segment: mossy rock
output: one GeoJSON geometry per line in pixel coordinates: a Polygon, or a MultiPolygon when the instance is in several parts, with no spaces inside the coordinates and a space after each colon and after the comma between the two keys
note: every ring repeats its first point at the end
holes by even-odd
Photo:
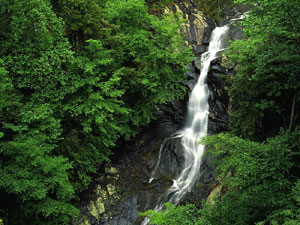
{"type": "Polygon", "coordinates": [[[213,190],[210,194],[207,199],[207,202],[210,204],[215,204],[215,199],[219,198],[221,195],[222,187],[223,186],[219,185],[214,189],[213,190]]]}
{"type": "Polygon", "coordinates": [[[105,187],[107,187],[107,190],[110,196],[114,195],[116,192],[117,194],[116,187],[114,186],[115,185],[109,184],[105,187]]]}

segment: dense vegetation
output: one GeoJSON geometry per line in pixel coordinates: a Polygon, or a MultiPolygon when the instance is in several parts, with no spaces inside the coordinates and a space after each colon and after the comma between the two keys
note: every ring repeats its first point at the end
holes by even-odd
{"type": "Polygon", "coordinates": [[[219,22],[223,13],[224,9],[232,8],[234,5],[234,0],[195,0],[193,1],[200,10],[207,16],[214,19],[215,21],[219,22]]]}
{"type": "Polygon", "coordinates": [[[300,99],[300,67],[300,18],[299,14],[300,6],[300,1],[290,0],[239,0],[238,2],[251,6],[251,11],[248,17],[244,20],[243,24],[246,35],[245,39],[234,42],[229,52],[230,62],[237,72],[236,76],[228,79],[230,85],[229,92],[231,101],[229,133],[205,138],[202,142],[208,146],[208,151],[214,155],[216,163],[216,172],[220,181],[219,192],[212,201],[203,202],[202,208],[197,210],[194,206],[189,205],[176,207],[168,205],[169,211],[157,212],[149,211],[144,214],[151,217],[152,224],[174,225],[178,224],[219,225],[246,225],[250,224],[293,225],[300,224],[300,175],[299,171],[300,159],[300,132],[299,128],[300,120],[298,115],[300,99]],[[177,217],[177,222],[171,219],[177,217]]]}
{"type": "Polygon", "coordinates": [[[183,96],[185,89],[183,71],[185,66],[191,59],[189,49],[184,48],[183,40],[178,31],[181,22],[171,15],[157,17],[148,13],[147,5],[141,0],[85,0],[0,0],[0,7],[0,130],[0,216],[5,219],[4,224],[56,225],[67,224],[78,212],[75,206],[77,194],[88,187],[91,180],[91,175],[96,172],[98,164],[104,160],[108,161],[112,149],[120,138],[128,139],[134,136],[142,126],[147,124],[154,118],[160,105],[183,96]]]}

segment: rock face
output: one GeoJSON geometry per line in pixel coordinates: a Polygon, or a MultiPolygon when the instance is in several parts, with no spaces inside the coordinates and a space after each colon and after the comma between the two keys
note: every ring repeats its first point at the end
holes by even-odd
{"type": "MultiPolygon", "coordinates": [[[[158,119],[154,121],[140,134],[132,141],[123,143],[121,148],[114,150],[115,155],[112,159],[112,163],[104,165],[99,171],[93,184],[81,197],[80,215],[73,221],[73,225],[140,225],[143,219],[137,213],[156,207],[157,201],[172,184],[172,180],[180,173],[183,160],[180,138],[170,138],[171,134],[183,127],[188,97],[187,95],[184,101],[171,103],[160,108],[158,119]],[[156,165],[160,154],[161,163],[156,165]],[[150,177],[156,178],[149,183],[150,177]]],[[[215,28],[215,24],[204,18],[201,12],[197,11],[190,1],[173,6],[171,10],[189,20],[183,26],[187,36],[187,42],[193,49],[196,59],[192,64],[188,66],[188,70],[185,74],[188,78],[187,86],[192,89],[196,82],[200,73],[199,57],[207,48],[211,31],[215,28]]],[[[215,134],[227,130],[227,118],[228,96],[226,92],[226,84],[220,76],[231,76],[234,72],[224,65],[222,58],[217,58],[211,62],[211,67],[207,80],[210,91],[209,103],[210,109],[208,129],[210,134],[215,134]]],[[[214,169],[212,165],[212,159],[209,154],[203,158],[198,182],[195,184],[195,188],[185,195],[184,202],[199,203],[202,199],[206,199],[216,186],[214,179],[214,169]]],[[[240,28],[234,28],[228,39],[234,40],[240,38],[242,34],[240,28]]]]}
{"type": "MultiPolygon", "coordinates": [[[[210,34],[215,27],[214,21],[209,19],[205,18],[202,12],[196,9],[196,8],[192,1],[187,0],[185,1],[179,1],[171,7],[171,11],[176,14],[180,16],[188,21],[182,25],[183,31],[186,35],[186,42],[188,46],[192,47],[193,51],[196,55],[199,55],[206,51],[209,43],[210,34]]],[[[169,13],[169,11],[167,8],[166,12],[169,13]]]]}

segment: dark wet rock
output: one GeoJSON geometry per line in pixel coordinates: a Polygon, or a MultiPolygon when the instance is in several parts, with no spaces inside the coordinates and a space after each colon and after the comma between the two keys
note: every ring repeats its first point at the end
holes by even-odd
{"type": "Polygon", "coordinates": [[[193,90],[194,86],[195,86],[197,81],[196,80],[195,78],[194,80],[190,80],[186,82],[187,87],[188,86],[190,90],[193,90]]]}
{"type": "Polygon", "coordinates": [[[195,66],[192,62],[192,64],[187,65],[187,70],[192,73],[195,71],[195,66]]]}
{"type": "Polygon", "coordinates": [[[133,195],[128,195],[119,203],[119,207],[121,207],[127,210],[123,210],[121,214],[119,212],[115,214],[110,218],[105,221],[102,222],[103,225],[105,224],[110,225],[130,225],[134,224],[134,223],[138,217],[137,198],[137,196],[133,195]]]}
{"type": "Polygon", "coordinates": [[[194,79],[198,76],[193,72],[185,72],[185,75],[189,76],[187,77],[190,78],[194,79]]]}
{"type": "Polygon", "coordinates": [[[199,75],[200,74],[201,68],[201,56],[199,56],[197,57],[196,58],[194,62],[195,66],[199,71],[199,75]]]}
{"type": "Polygon", "coordinates": [[[172,138],[167,140],[163,147],[161,157],[162,159],[157,171],[154,177],[158,179],[162,178],[168,180],[172,183],[171,181],[179,175],[183,168],[184,157],[181,144],[181,138],[173,139],[172,138]]]}
{"type": "Polygon", "coordinates": [[[216,58],[211,61],[211,67],[213,65],[220,64],[221,60],[221,58],[219,57],[216,58]]]}
{"type": "Polygon", "coordinates": [[[226,113],[226,109],[225,109],[223,104],[218,100],[216,100],[216,105],[218,109],[219,112],[222,113],[226,113]]]}
{"type": "Polygon", "coordinates": [[[200,177],[199,182],[202,182],[204,184],[209,184],[213,181],[214,177],[214,168],[213,159],[211,155],[207,154],[205,154],[204,157],[202,164],[202,165],[200,173],[200,177]]]}
{"type": "Polygon", "coordinates": [[[225,90],[226,85],[225,81],[219,76],[219,72],[220,73],[227,75],[226,69],[220,65],[218,64],[214,64],[216,65],[213,65],[208,75],[208,85],[210,90],[209,103],[210,107],[209,112],[210,110],[208,128],[210,134],[217,133],[228,130],[227,129],[227,111],[229,102],[229,98],[226,89],[225,90]]]}
{"type": "Polygon", "coordinates": [[[200,45],[196,45],[195,49],[194,50],[197,55],[199,55],[207,51],[208,47],[208,45],[207,44],[204,44],[200,45]]]}
{"type": "Polygon", "coordinates": [[[226,7],[222,10],[221,19],[218,24],[220,26],[224,26],[222,25],[228,24],[228,23],[231,19],[238,18],[242,15],[249,11],[250,9],[249,7],[242,4],[236,4],[234,8],[230,7],[226,7]]]}
{"type": "Polygon", "coordinates": [[[230,27],[230,40],[234,41],[237,40],[242,39],[244,35],[243,32],[243,31],[240,25],[238,27],[237,24],[231,24],[230,27]]]}
{"type": "Polygon", "coordinates": [[[227,71],[225,70],[227,69],[219,65],[214,65],[212,66],[211,67],[211,71],[214,73],[219,73],[226,74],[227,71]]]}
{"type": "Polygon", "coordinates": [[[202,40],[202,44],[209,44],[211,34],[214,28],[215,27],[206,27],[205,26],[202,40]]]}

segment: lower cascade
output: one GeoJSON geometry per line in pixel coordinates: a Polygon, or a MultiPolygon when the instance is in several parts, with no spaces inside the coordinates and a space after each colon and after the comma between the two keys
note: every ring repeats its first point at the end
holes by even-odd
{"type": "MultiPolygon", "coordinates": [[[[201,59],[201,72],[197,82],[189,97],[187,116],[186,122],[183,128],[167,139],[174,138],[181,138],[181,143],[184,155],[183,168],[177,178],[173,180],[173,184],[163,195],[159,200],[154,210],[158,211],[162,209],[165,202],[169,202],[176,204],[183,198],[185,194],[191,191],[195,183],[199,177],[201,162],[205,148],[206,147],[198,143],[202,137],[207,135],[209,108],[208,98],[209,94],[208,86],[206,81],[212,59],[213,60],[217,57],[219,52],[223,50],[226,41],[226,37],[229,30],[229,25],[220,27],[216,27],[211,34],[208,51],[202,54],[201,59]]],[[[155,179],[155,175],[160,164],[162,150],[166,141],[164,141],[161,145],[157,162],[152,172],[152,176],[149,181],[150,183],[155,179]]],[[[145,218],[141,225],[148,225],[149,219],[145,218]]]]}

